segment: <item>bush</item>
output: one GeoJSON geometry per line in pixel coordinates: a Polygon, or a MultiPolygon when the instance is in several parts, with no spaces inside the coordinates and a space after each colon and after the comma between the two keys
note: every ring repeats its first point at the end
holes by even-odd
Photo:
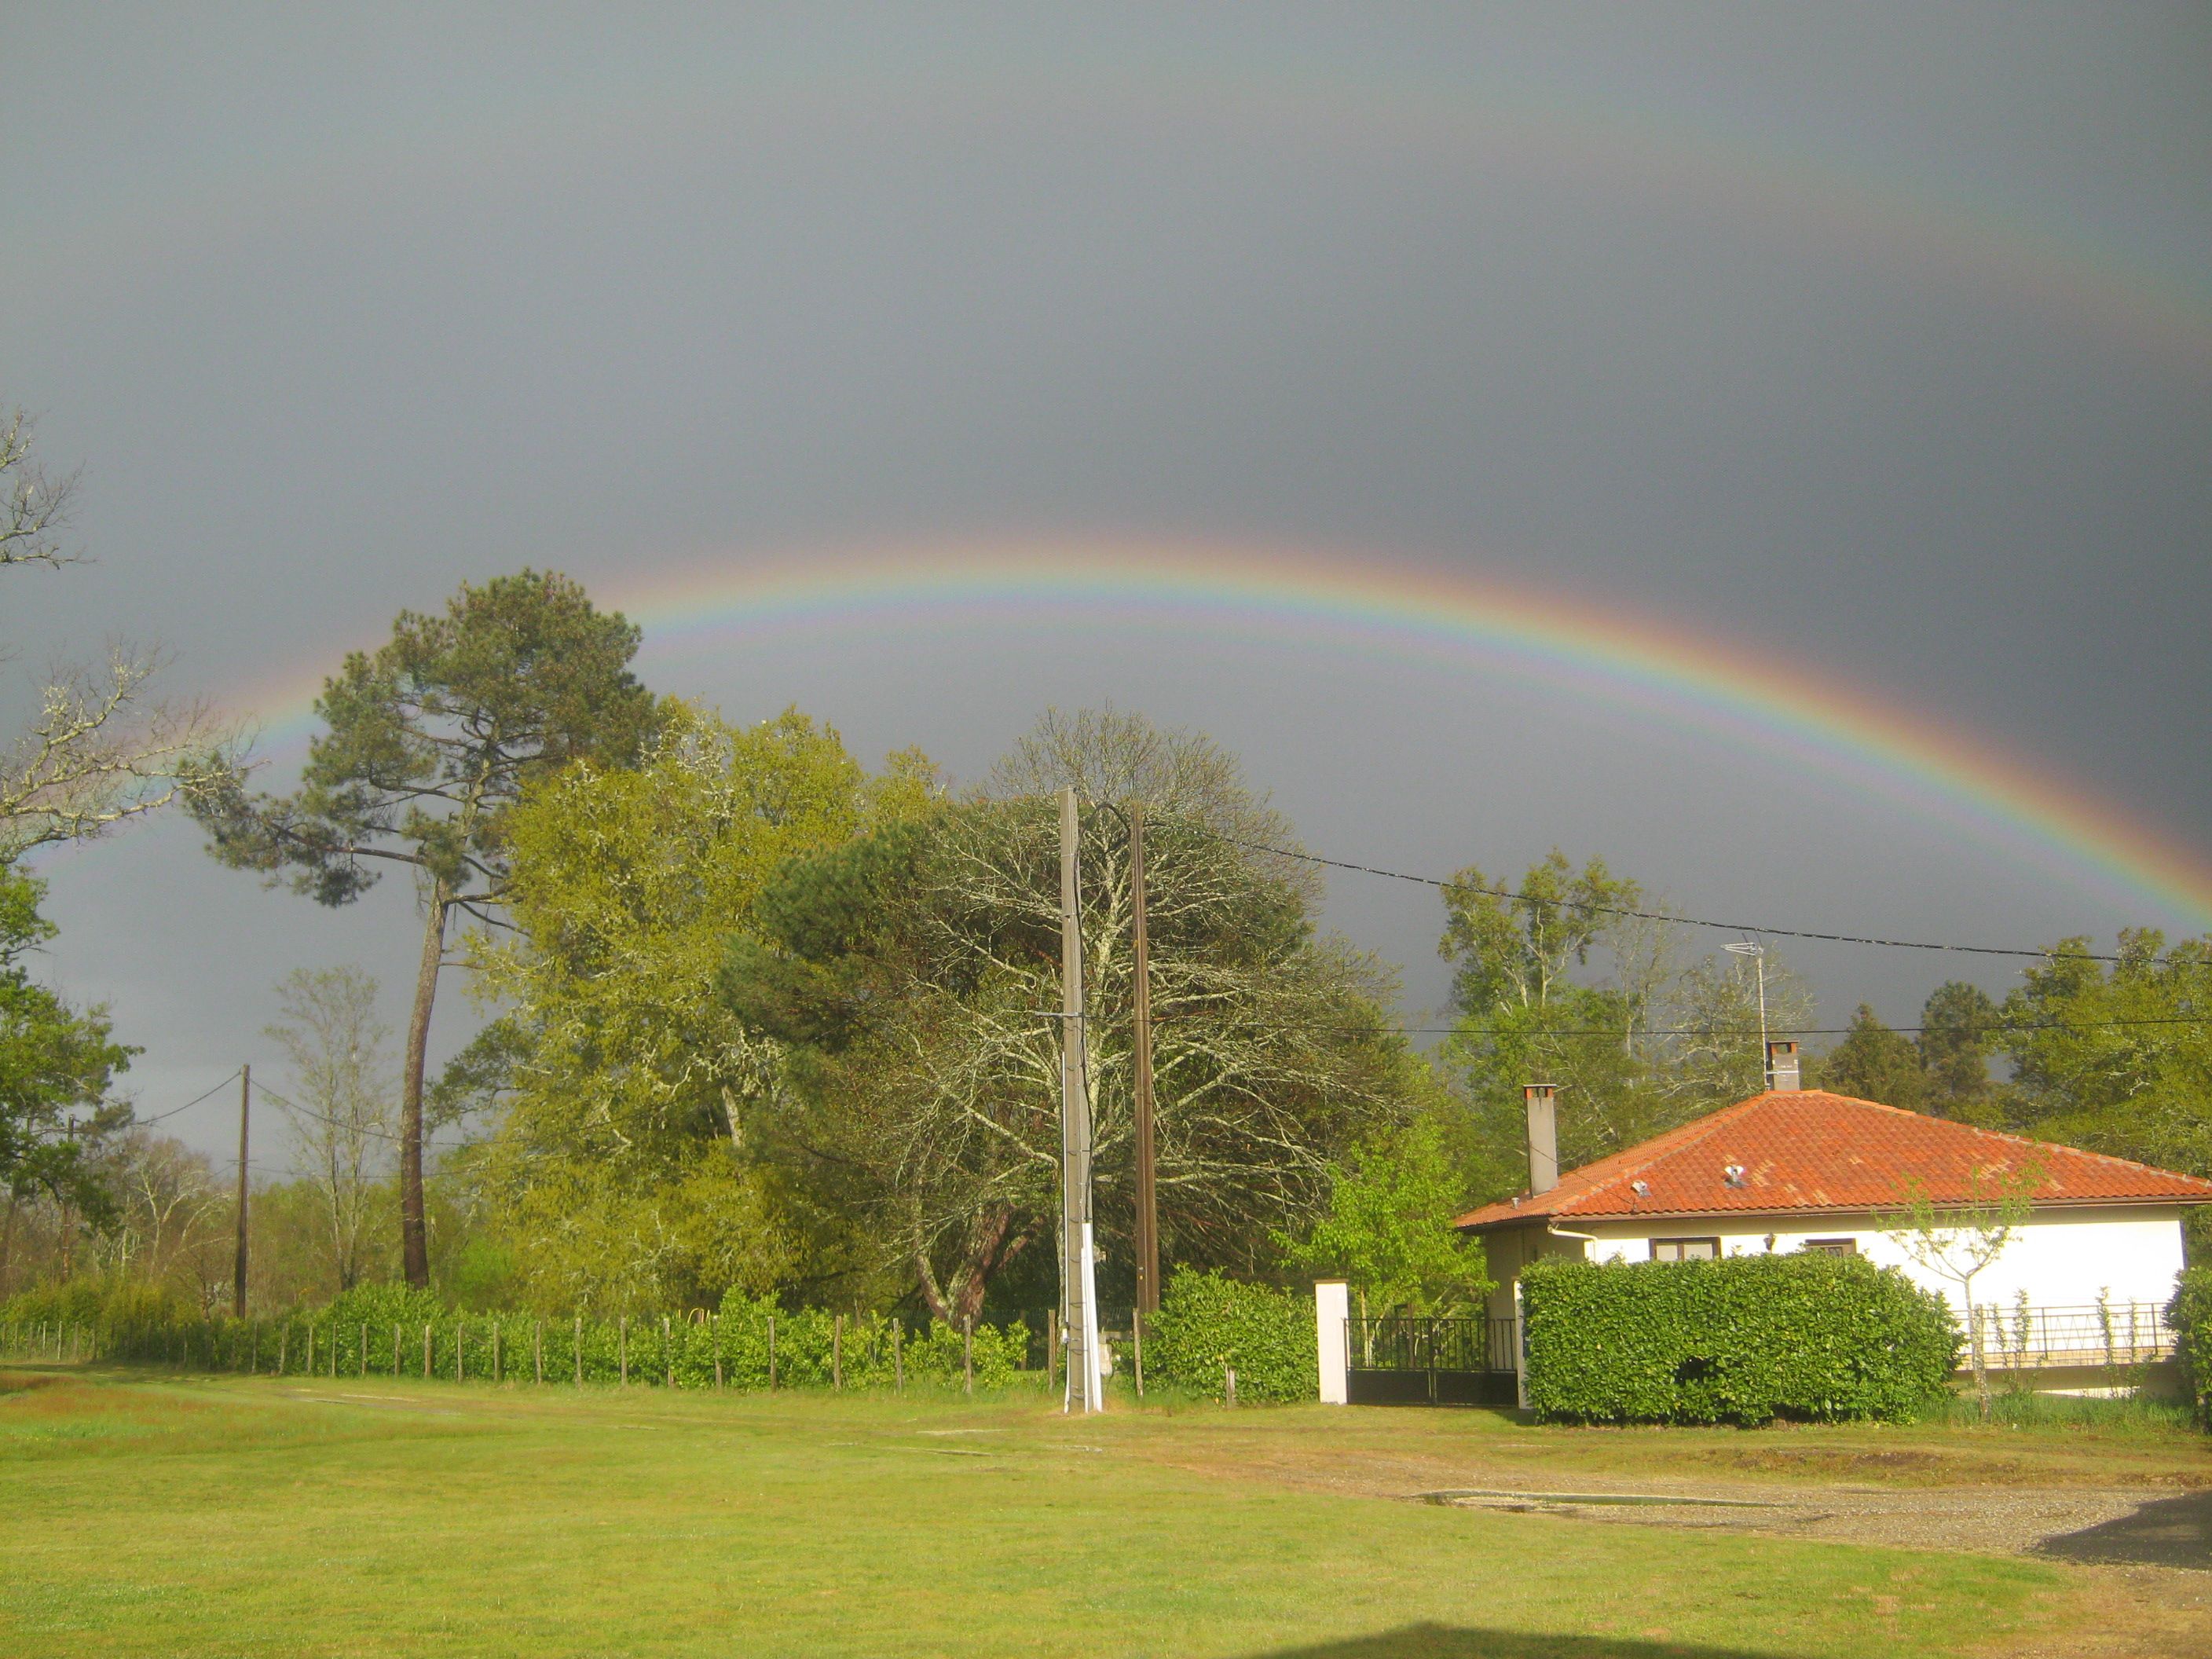
{"type": "Polygon", "coordinates": [[[1146,1372],[1211,1397],[1224,1397],[1225,1369],[1235,1370],[1238,1400],[1254,1401],[1314,1401],[1319,1395],[1316,1306],[1310,1296],[1226,1279],[1218,1273],[1182,1268],[1172,1274],[1159,1312],[1146,1322],[1146,1372]]]}
{"type": "Polygon", "coordinates": [[[2166,1313],[2168,1321],[2178,1334],[2178,1346],[2191,1401],[2200,1426],[2212,1431],[2212,1267],[2197,1267],[2185,1270],[2166,1313]]]}
{"type": "Polygon", "coordinates": [[[1894,1272],[1858,1259],[1800,1252],[1705,1261],[1591,1264],[1562,1258],[1539,1259],[1522,1272],[1528,1403],[1547,1421],[1761,1425],[1779,1417],[1800,1420],[1909,1419],[1929,1397],[1944,1389],[1956,1365],[1960,1338],[1943,1299],[1894,1272]]]}

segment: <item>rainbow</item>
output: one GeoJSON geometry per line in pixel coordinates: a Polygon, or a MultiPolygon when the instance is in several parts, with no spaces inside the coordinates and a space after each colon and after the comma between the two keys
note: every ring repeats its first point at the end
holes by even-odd
{"type": "MultiPolygon", "coordinates": [[[[737,642],[814,632],[842,639],[921,632],[963,622],[1036,626],[1060,620],[1189,632],[1455,670],[1500,672],[1729,741],[1779,751],[1838,785],[1870,793],[2039,866],[2096,880],[2203,927],[2212,924],[2212,867],[2198,854],[1976,738],[1816,672],[1668,627],[1492,580],[1363,555],[1216,544],[1033,540],[1002,544],[944,543],[840,550],[764,561],[750,555],[698,559],[605,591],[600,597],[641,625],[645,666],[677,664],[737,642]]],[[[249,700],[260,714],[264,754],[296,752],[312,727],[321,674],[289,676],[249,700]]]]}

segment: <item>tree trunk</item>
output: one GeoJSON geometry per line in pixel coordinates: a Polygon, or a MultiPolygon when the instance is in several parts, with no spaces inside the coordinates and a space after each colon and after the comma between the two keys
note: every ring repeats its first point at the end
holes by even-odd
{"type": "Polygon", "coordinates": [[[423,1101],[428,1041],[439,972],[441,966],[448,896],[443,881],[434,879],[426,921],[422,951],[409,1029],[400,1131],[400,1200],[404,1275],[408,1285],[422,1289],[428,1285],[426,1216],[423,1187],[423,1101]]]}
{"type": "Polygon", "coordinates": [[[1969,1288],[1966,1299],[1970,1339],[1970,1352],[1981,1420],[1987,1422],[1991,1415],[1991,1397],[1988,1381],[1981,1309],[1972,1301],[1969,1288]]]}

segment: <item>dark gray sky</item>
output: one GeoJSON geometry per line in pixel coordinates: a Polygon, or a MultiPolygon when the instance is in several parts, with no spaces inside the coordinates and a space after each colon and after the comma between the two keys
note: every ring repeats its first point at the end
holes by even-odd
{"type": "MultiPolygon", "coordinates": [[[[2212,860],[2204,623],[2212,594],[2212,27],[2203,7],[2043,9],[1956,7],[1235,9],[622,15],[608,9],[13,8],[0,21],[10,94],[0,106],[0,398],[39,412],[46,459],[87,468],[79,531],[95,567],[11,579],[1,621],[22,669],[125,634],[175,651],[174,685],[245,708],[471,579],[534,562],[615,594],[684,564],[764,569],[811,548],[1152,541],[1358,549],[1407,568],[1490,578],[1855,685],[2105,804],[2115,820],[2212,860]]],[[[1113,701],[1229,743],[1321,851],[1414,870],[1518,869],[1553,844],[1605,856],[1685,910],[1855,929],[2025,943],[2143,921],[2201,930],[2202,910],[1859,781],[1784,742],[1703,724],[1662,700],[1570,695],[1502,670],[1214,634],[1174,619],[1049,614],[729,635],[690,652],[648,642],[648,677],[750,720],[795,702],[836,722],[865,756],[914,742],[971,777],[1046,705],[1113,701]]],[[[211,866],[180,822],[48,859],[58,982],[114,1006],[146,1112],[184,1100],[267,1045],[270,982],[289,967],[358,961],[399,989],[413,952],[404,891],[335,915],[211,866]]],[[[1332,921],[1407,968],[1410,1012],[1441,999],[1431,896],[1347,876],[1332,883],[1332,921]]],[[[1902,1022],[1952,963],[1837,947],[1791,952],[1838,1021],[1862,998],[1902,1022]]],[[[212,1148],[227,1132],[219,1102],[172,1124],[212,1148]]]]}

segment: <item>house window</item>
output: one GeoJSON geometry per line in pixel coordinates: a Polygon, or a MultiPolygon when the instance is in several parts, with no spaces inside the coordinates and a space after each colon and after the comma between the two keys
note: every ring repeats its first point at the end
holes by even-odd
{"type": "Polygon", "coordinates": [[[1717,1260],[1720,1253],[1720,1240],[1717,1237],[1690,1237],[1686,1238],[1656,1238],[1650,1241],[1651,1259],[1655,1261],[1717,1260]]]}
{"type": "Polygon", "coordinates": [[[1802,1247],[1804,1251],[1839,1256],[1856,1255],[1856,1243],[1854,1237],[1808,1239],[1802,1247]]]}

